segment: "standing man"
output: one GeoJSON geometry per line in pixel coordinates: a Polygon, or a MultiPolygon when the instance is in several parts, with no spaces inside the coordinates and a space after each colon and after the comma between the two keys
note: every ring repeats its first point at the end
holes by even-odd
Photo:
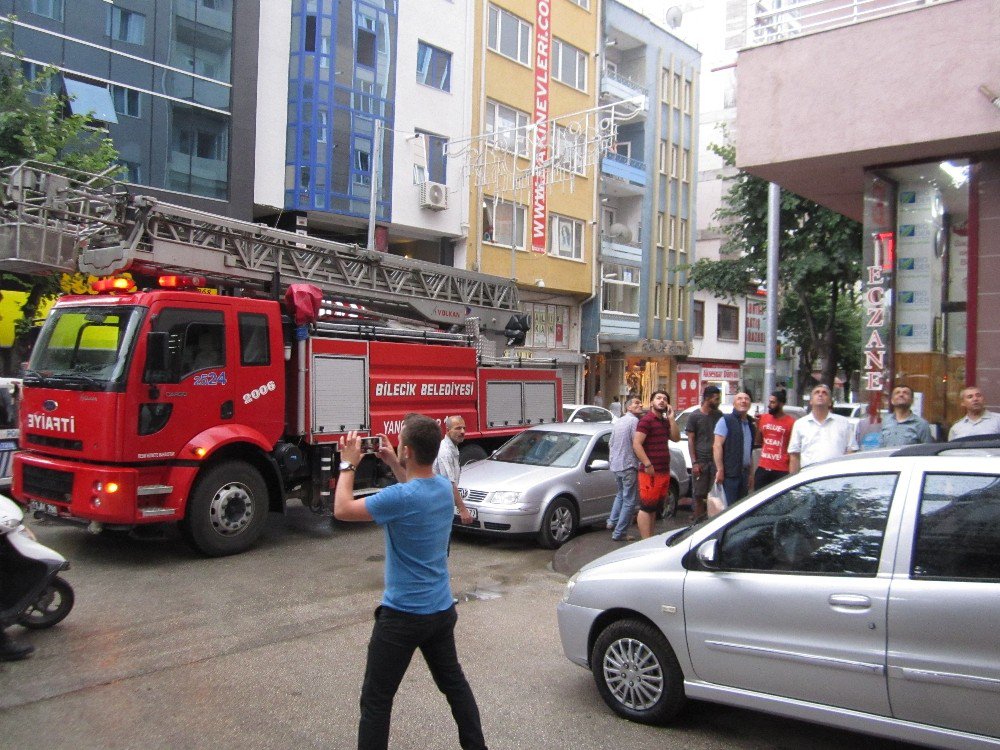
{"type": "Polygon", "coordinates": [[[739,392],[734,397],[732,414],[724,415],[716,424],[714,432],[713,455],[716,471],[715,482],[724,485],[726,505],[731,504],[745,497],[751,489],[750,474],[753,447],[756,436],[756,428],[753,418],[748,414],[752,398],[745,392],[739,392]]]}
{"type": "Polygon", "coordinates": [[[354,471],[361,458],[360,437],[353,431],[340,441],[341,460],[334,501],[335,516],[342,521],[374,521],[385,528],[385,589],[381,605],[376,609],[360,702],[361,710],[358,737],[358,750],[387,749],[393,700],[415,650],[419,647],[439,690],[446,696],[458,729],[460,747],[466,750],[486,750],[477,703],[458,660],[454,636],[457,615],[449,584],[447,549],[454,511],[452,487],[446,479],[434,474],[433,465],[439,448],[440,430],[437,421],[419,414],[407,414],[401,430],[397,457],[384,435],[379,454],[400,482],[362,499],[353,497],[354,471]]]}
{"type": "Polygon", "coordinates": [[[599,388],[595,393],[593,400],[593,405],[601,407],[605,406],[604,405],[604,400],[602,392],[599,388]]]}
{"type": "Polygon", "coordinates": [[[967,386],[961,393],[961,403],[966,412],[966,416],[956,422],[951,428],[948,438],[950,440],[971,436],[1000,434],[1000,415],[989,411],[985,409],[985,401],[980,389],[976,386],[967,386]]]}
{"type": "Polygon", "coordinates": [[[626,403],[626,412],[615,421],[610,440],[610,468],[616,475],[617,491],[610,516],[607,523],[607,528],[612,531],[612,541],[633,541],[634,537],[627,535],[638,497],[638,475],[639,461],[633,449],[633,441],[643,409],[640,398],[631,398],[626,403]]]}
{"type": "Polygon", "coordinates": [[[795,419],[783,411],[786,401],[786,391],[778,388],[769,396],[766,413],[758,418],[758,438],[757,443],[761,451],[754,477],[753,487],[759,489],[789,474],[789,457],[788,448],[795,419]]]}
{"type": "Polygon", "coordinates": [[[707,497],[715,477],[715,471],[713,450],[715,425],[722,416],[719,407],[721,400],[721,389],[714,385],[707,385],[703,390],[700,408],[689,415],[686,427],[686,432],[692,471],[692,498],[694,506],[693,522],[697,523],[707,516],[707,497]]]}
{"type": "Polygon", "coordinates": [[[464,525],[472,523],[472,517],[461,498],[458,490],[460,475],[460,456],[458,446],[464,441],[465,429],[464,417],[459,416],[445,417],[444,424],[446,433],[440,444],[433,466],[434,473],[446,478],[451,482],[454,495],[454,504],[464,525]]]}
{"type": "Polygon", "coordinates": [[[897,385],[892,391],[890,399],[891,411],[882,422],[881,437],[881,443],[883,447],[897,447],[932,442],[933,440],[928,422],[919,416],[911,412],[914,399],[913,389],[906,385],[897,385]]]}
{"type": "Polygon", "coordinates": [[[810,412],[796,421],[792,430],[792,434],[788,449],[790,458],[789,469],[792,474],[813,463],[845,455],[857,451],[855,430],[847,418],[831,413],[832,393],[828,386],[821,384],[813,388],[810,395],[810,412]]]}
{"type": "Polygon", "coordinates": [[[614,419],[620,418],[623,414],[623,408],[618,396],[613,397],[611,404],[608,407],[608,409],[611,413],[614,419]]]}
{"type": "Polygon", "coordinates": [[[636,520],[642,539],[652,536],[658,508],[669,489],[670,481],[670,465],[669,440],[679,440],[679,429],[674,419],[669,397],[665,391],[657,390],[652,394],[649,411],[638,422],[633,440],[633,449],[642,467],[642,471],[639,475],[639,512],[636,520]]]}

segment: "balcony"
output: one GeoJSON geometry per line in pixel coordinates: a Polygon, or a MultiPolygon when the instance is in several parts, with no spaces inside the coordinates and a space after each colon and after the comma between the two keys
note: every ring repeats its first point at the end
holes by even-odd
{"type": "Polygon", "coordinates": [[[643,191],[647,183],[646,166],[645,162],[622,156],[613,152],[605,152],[602,159],[601,166],[602,174],[615,179],[618,183],[630,187],[629,194],[638,194],[643,191]]]}
{"type": "Polygon", "coordinates": [[[637,263],[641,261],[642,255],[641,239],[638,234],[627,227],[625,232],[612,230],[618,229],[621,225],[612,225],[612,228],[601,233],[601,253],[600,260],[605,261],[619,262],[621,261],[637,263]]]}
{"type": "Polygon", "coordinates": [[[648,88],[644,85],[616,72],[605,69],[602,76],[601,85],[602,100],[615,100],[622,101],[642,96],[648,98],[648,88]]]}
{"type": "Polygon", "coordinates": [[[751,47],[774,43],[790,38],[830,30],[928,6],[928,0],[793,0],[786,2],[747,0],[749,25],[746,30],[745,47],[751,47]]]}

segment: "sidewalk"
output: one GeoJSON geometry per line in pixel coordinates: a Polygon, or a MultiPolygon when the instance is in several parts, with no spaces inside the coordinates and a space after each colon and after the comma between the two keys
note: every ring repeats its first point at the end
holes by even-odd
{"type": "MultiPolygon", "coordinates": [[[[611,531],[606,531],[602,525],[582,531],[556,551],[553,558],[553,570],[567,576],[572,575],[584,565],[608,553],[626,546],[628,543],[611,541],[611,531]]],[[[655,531],[658,534],[672,529],[689,525],[692,515],[688,499],[684,497],[675,517],[662,519],[656,522],[655,531]]],[[[634,523],[627,532],[638,539],[640,534],[634,523]]]]}

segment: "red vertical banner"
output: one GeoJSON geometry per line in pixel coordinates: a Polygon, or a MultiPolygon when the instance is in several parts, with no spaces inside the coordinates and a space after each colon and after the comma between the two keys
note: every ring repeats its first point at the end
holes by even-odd
{"type": "Polygon", "coordinates": [[[676,396],[675,411],[680,412],[687,408],[700,404],[700,395],[701,385],[699,368],[683,369],[679,368],[676,374],[676,385],[675,392],[676,396]]]}
{"type": "Polygon", "coordinates": [[[547,187],[544,169],[540,167],[548,160],[549,142],[548,132],[551,36],[551,0],[536,0],[535,47],[535,64],[534,68],[535,90],[534,115],[533,114],[534,132],[531,223],[532,247],[534,252],[543,253],[547,251],[547,187]]]}

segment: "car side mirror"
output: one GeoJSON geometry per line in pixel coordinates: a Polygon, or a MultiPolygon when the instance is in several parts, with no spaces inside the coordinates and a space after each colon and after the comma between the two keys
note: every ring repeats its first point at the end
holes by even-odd
{"type": "Polygon", "coordinates": [[[709,539],[699,546],[696,552],[696,556],[700,564],[707,569],[714,570],[719,568],[718,555],[718,539],[709,539]]]}
{"type": "Polygon", "coordinates": [[[587,471],[593,471],[610,470],[610,465],[609,461],[600,459],[593,459],[587,467],[587,471]]]}

